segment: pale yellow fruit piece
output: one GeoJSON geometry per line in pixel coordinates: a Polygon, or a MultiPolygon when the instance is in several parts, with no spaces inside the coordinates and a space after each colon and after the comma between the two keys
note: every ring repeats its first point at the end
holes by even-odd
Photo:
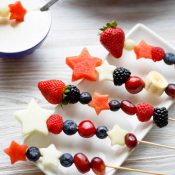
{"type": "Polygon", "coordinates": [[[119,145],[124,146],[125,144],[125,137],[128,132],[125,130],[121,128],[117,125],[115,125],[112,130],[108,131],[108,133],[107,133],[111,141],[111,145],[113,146],[114,145],[119,145]]]}
{"type": "Polygon", "coordinates": [[[135,48],[136,44],[136,42],[135,41],[130,39],[126,39],[124,46],[125,49],[129,51],[133,50],[135,48]]]}
{"type": "Polygon", "coordinates": [[[163,75],[155,71],[151,71],[147,76],[145,80],[145,89],[150,93],[157,96],[161,96],[163,93],[168,84],[168,82],[163,75]]]}
{"type": "Polygon", "coordinates": [[[10,10],[8,6],[6,7],[0,6],[0,17],[9,17],[10,13],[10,10]]]}

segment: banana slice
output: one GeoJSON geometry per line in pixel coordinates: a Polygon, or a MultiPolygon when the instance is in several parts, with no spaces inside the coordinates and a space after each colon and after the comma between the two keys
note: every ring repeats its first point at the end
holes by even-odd
{"type": "Polygon", "coordinates": [[[130,39],[126,39],[125,41],[124,48],[129,51],[133,50],[135,48],[136,44],[136,42],[135,41],[130,39]]]}
{"type": "Polygon", "coordinates": [[[7,7],[3,6],[0,6],[0,17],[9,17],[10,13],[10,9],[9,9],[7,5],[7,7]]]}
{"type": "Polygon", "coordinates": [[[152,94],[157,96],[161,96],[163,93],[168,84],[168,83],[164,76],[159,73],[155,71],[151,71],[147,76],[145,80],[145,89],[152,94]]]}

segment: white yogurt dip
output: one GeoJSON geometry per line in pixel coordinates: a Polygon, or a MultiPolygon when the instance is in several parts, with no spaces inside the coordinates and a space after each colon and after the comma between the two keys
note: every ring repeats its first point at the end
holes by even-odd
{"type": "MultiPolygon", "coordinates": [[[[17,23],[13,21],[10,21],[8,18],[4,17],[0,17],[0,52],[3,53],[15,53],[23,51],[25,51],[32,48],[41,42],[47,35],[49,31],[51,24],[51,16],[49,11],[42,12],[39,10],[45,3],[45,1],[41,0],[21,0],[21,2],[24,8],[27,9],[27,12],[24,19],[24,22],[17,23]]],[[[0,8],[8,6],[8,4],[13,4],[18,0],[1,0],[0,3],[0,8]]]]}

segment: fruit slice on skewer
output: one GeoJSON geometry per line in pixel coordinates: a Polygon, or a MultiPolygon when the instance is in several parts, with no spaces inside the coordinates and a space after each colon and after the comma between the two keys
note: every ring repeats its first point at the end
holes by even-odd
{"type": "Polygon", "coordinates": [[[95,57],[90,55],[89,50],[88,52],[87,48],[84,48],[79,56],[75,56],[69,57],[66,58],[66,63],[73,71],[72,77],[72,81],[76,81],[79,80],[84,79],[92,81],[96,81],[97,79],[97,73],[95,69],[96,67],[101,65],[102,63],[102,59],[95,57]]]}
{"type": "MultiPolygon", "coordinates": [[[[21,153],[20,151],[15,149],[13,150],[13,154],[20,154],[25,155],[25,159],[23,159],[23,161],[27,160],[32,162],[42,171],[47,175],[50,175],[63,174],[63,173],[60,167],[62,166],[66,168],[70,167],[74,164],[79,172],[83,174],[89,172],[92,168],[92,170],[95,174],[104,175],[106,171],[106,168],[121,169],[119,170],[137,172],[148,174],[161,175],[165,175],[165,174],[157,172],[148,171],[144,170],[136,169],[121,167],[117,166],[107,165],[105,163],[101,158],[97,157],[94,157],[90,162],[86,155],[82,153],[78,153],[73,156],[69,153],[66,153],[62,154],[59,150],[58,151],[54,145],[51,145],[46,148],[44,148],[30,147],[25,146],[25,153],[22,149],[21,153]]],[[[6,150],[8,150],[13,149],[11,145],[15,142],[12,142],[12,143],[9,148],[5,149],[5,150],[5,154],[7,152],[6,150]]],[[[11,160],[13,158],[11,154],[8,154],[11,160]]],[[[15,141],[16,145],[20,145],[16,143],[15,141]]],[[[17,160],[20,161],[20,160],[21,159],[17,160]]]]}

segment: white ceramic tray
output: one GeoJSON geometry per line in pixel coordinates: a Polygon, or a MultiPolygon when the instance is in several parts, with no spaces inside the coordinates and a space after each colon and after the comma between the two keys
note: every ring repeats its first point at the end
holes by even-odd
{"type": "MultiPolygon", "coordinates": [[[[127,151],[126,147],[118,147],[120,146],[111,147],[109,139],[100,140],[95,137],[88,139],[81,138],[78,134],[70,137],[63,134],[56,136],[50,136],[51,142],[53,142],[58,148],[64,152],[69,152],[73,154],[78,152],[82,152],[88,155],[90,159],[94,156],[101,156],[105,160],[106,164],[120,166],[126,159],[129,155],[131,153],[127,151]]],[[[121,111],[118,112],[104,111],[97,117],[94,109],[80,104],[70,105],[64,107],[64,110],[59,109],[58,113],[64,116],[65,119],[74,119],[77,123],[83,120],[88,119],[93,121],[96,126],[105,125],[111,130],[114,124],[119,124],[123,128],[129,131],[134,133],[140,140],[144,138],[146,134],[150,131],[153,126],[152,121],[146,123],[142,123],[138,122],[136,116],[129,116],[121,111]]],[[[122,66],[127,68],[131,71],[133,75],[137,75],[143,78],[147,75],[149,71],[155,70],[161,73],[166,77],[169,82],[175,82],[174,73],[174,67],[166,65],[164,62],[160,62],[154,63],[153,61],[144,59],[136,60],[134,53],[125,51],[122,59],[117,59],[111,58],[102,46],[88,47],[91,54],[108,60],[110,64],[118,66],[122,66]]],[[[149,94],[144,90],[141,93],[134,95],[127,93],[124,87],[117,87],[113,85],[113,82],[95,82],[82,81],[78,85],[81,91],[88,91],[92,93],[96,91],[103,94],[109,94],[112,100],[114,98],[120,100],[128,99],[135,103],[142,102],[148,102],[156,106],[169,108],[173,103],[173,101],[165,95],[161,96],[161,98],[157,98],[149,94]]],[[[174,52],[175,54],[175,49],[163,39],[142,24],[138,24],[128,33],[127,38],[133,39],[138,42],[143,39],[149,43],[158,46],[163,47],[167,51],[174,52]]],[[[79,174],[74,166],[71,168],[66,169],[66,174],[79,175],[79,174]]],[[[78,55],[82,48],[76,48],[74,49],[68,50],[69,55],[78,55]]],[[[115,170],[108,169],[106,174],[110,175],[114,174],[115,170]]],[[[90,172],[89,175],[94,173],[90,172]]]]}

